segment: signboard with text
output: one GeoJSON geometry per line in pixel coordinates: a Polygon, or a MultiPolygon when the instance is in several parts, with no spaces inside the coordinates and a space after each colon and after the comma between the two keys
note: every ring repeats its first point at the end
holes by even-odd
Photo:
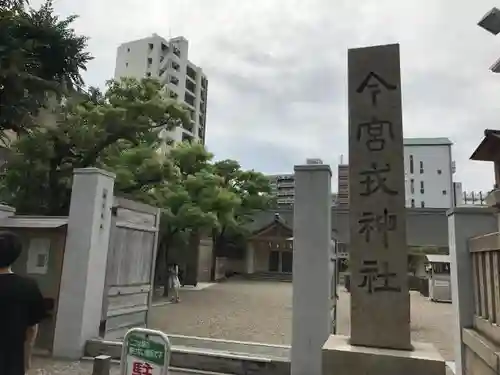
{"type": "Polygon", "coordinates": [[[171,347],[167,336],[163,332],[145,329],[134,328],[127,333],[124,339],[121,362],[121,375],[167,375],[170,358],[171,347]]]}
{"type": "Polygon", "coordinates": [[[411,349],[409,321],[410,317],[407,266],[406,218],[405,205],[402,115],[399,45],[393,44],[363,48],[350,49],[348,53],[349,111],[349,145],[350,265],[352,274],[351,289],[351,343],[355,345],[399,349],[411,349]]]}

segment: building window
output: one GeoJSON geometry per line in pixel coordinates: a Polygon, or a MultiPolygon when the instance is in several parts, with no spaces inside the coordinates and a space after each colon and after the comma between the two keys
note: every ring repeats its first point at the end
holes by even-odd
{"type": "Polygon", "coordinates": [[[413,174],[414,172],[414,164],[413,155],[410,155],[410,174],[413,174]]]}
{"type": "Polygon", "coordinates": [[[153,50],[154,46],[153,43],[149,43],[148,46],[150,51],[153,50]]]}
{"type": "Polygon", "coordinates": [[[424,181],[421,181],[420,184],[420,193],[423,194],[424,194],[424,181]]]}
{"type": "Polygon", "coordinates": [[[447,195],[447,191],[445,190],[443,190],[442,193],[443,195],[447,195]]]}
{"type": "Polygon", "coordinates": [[[442,174],[442,170],[438,169],[437,172],[438,175],[441,175],[442,174]]]}
{"type": "Polygon", "coordinates": [[[411,199],[411,207],[414,208],[415,208],[415,200],[413,199],[411,199]]]}
{"type": "Polygon", "coordinates": [[[129,63],[127,62],[126,61],[125,66],[128,67],[129,63]]]}
{"type": "Polygon", "coordinates": [[[425,202],[423,201],[421,201],[421,208],[425,208],[425,202]]]}
{"type": "Polygon", "coordinates": [[[152,62],[152,58],[147,58],[147,63],[148,67],[151,66],[152,62]]]}
{"type": "Polygon", "coordinates": [[[127,52],[130,52],[130,48],[127,48],[127,52]]]}
{"type": "Polygon", "coordinates": [[[411,194],[414,194],[414,189],[415,191],[414,186],[414,179],[411,179],[410,182],[410,188],[411,194]]]}
{"type": "Polygon", "coordinates": [[[147,72],[146,75],[146,77],[151,77],[151,72],[147,72]]]}
{"type": "Polygon", "coordinates": [[[424,172],[424,168],[423,163],[424,162],[420,161],[420,174],[423,174],[424,172]]]}

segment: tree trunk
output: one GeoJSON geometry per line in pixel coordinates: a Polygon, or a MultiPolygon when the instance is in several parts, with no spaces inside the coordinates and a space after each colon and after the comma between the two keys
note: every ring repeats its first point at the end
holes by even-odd
{"type": "Polygon", "coordinates": [[[163,297],[169,297],[169,279],[170,275],[168,267],[168,255],[169,245],[167,241],[162,241],[161,245],[160,245],[158,254],[157,255],[157,264],[161,265],[157,269],[158,274],[164,276],[162,277],[163,285],[163,297]]]}
{"type": "Polygon", "coordinates": [[[212,254],[211,267],[210,280],[212,281],[216,281],[216,262],[218,253],[217,252],[217,243],[218,234],[216,230],[212,230],[212,254]]]}
{"type": "Polygon", "coordinates": [[[185,285],[189,285],[196,286],[198,281],[199,255],[199,251],[200,235],[197,231],[193,231],[190,235],[188,247],[188,255],[186,261],[186,270],[184,282],[185,285]]]}

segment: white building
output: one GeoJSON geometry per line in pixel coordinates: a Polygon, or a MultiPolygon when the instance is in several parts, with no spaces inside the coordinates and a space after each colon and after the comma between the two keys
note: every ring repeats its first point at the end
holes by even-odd
{"type": "Polygon", "coordinates": [[[168,40],[156,34],[149,37],[125,43],[118,46],[115,71],[115,79],[122,77],[133,77],[137,78],[150,77],[159,79],[165,86],[166,91],[169,96],[177,99],[180,103],[184,103],[190,111],[191,121],[189,125],[174,129],[168,136],[177,142],[187,140],[205,143],[207,96],[207,88],[208,82],[206,77],[201,69],[188,60],[188,41],[183,37],[178,37],[168,40]]]}
{"type": "Polygon", "coordinates": [[[456,205],[455,194],[455,187],[453,183],[453,175],[455,171],[455,164],[452,158],[451,148],[452,142],[446,138],[404,138],[404,154],[406,206],[411,207],[448,208],[452,207],[456,205]]]}

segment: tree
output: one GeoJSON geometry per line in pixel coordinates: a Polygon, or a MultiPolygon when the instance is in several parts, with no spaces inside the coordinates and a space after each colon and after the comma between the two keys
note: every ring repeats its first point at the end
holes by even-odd
{"type": "MultiPolygon", "coordinates": [[[[178,263],[185,263],[187,269],[186,276],[188,284],[196,284],[199,237],[204,232],[209,232],[213,227],[218,225],[216,214],[212,211],[213,204],[223,192],[220,188],[222,181],[218,176],[213,173],[210,162],[213,157],[201,144],[182,143],[177,145],[171,150],[169,157],[177,172],[177,176],[155,192],[155,198],[162,209],[162,216],[160,222],[161,227],[157,265],[157,272],[167,271],[167,263],[173,259],[178,263]]],[[[164,291],[165,295],[169,292],[165,284],[164,291]]],[[[163,280],[167,282],[167,275],[163,274],[163,280]]]]}
{"type": "Polygon", "coordinates": [[[4,130],[11,130],[18,134],[31,131],[36,125],[36,119],[41,109],[57,98],[83,85],[80,72],[93,57],[86,51],[87,37],[78,36],[70,26],[77,17],[73,16],[61,20],[53,14],[52,0],[47,1],[38,9],[26,9],[26,3],[22,0],[1,0],[0,5],[0,134],[4,135],[4,130]]]}
{"type": "Polygon", "coordinates": [[[272,205],[271,189],[269,179],[261,173],[252,170],[248,171],[243,171],[237,161],[231,160],[223,160],[213,164],[215,173],[223,179],[223,187],[235,197],[233,199],[227,194],[225,205],[219,202],[219,206],[215,208],[219,225],[212,228],[213,255],[212,260],[212,270],[215,270],[215,261],[217,256],[223,256],[234,253],[236,247],[241,246],[248,234],[246,230],[246,225],[252,221],[252,218],[256,211],[264,210],[272,205]]]}
{"type": "Polygon", "coordinates": [[[161,162],[155,153],[158,137],[158,131],[163,128],[171,129],[189,120],[186,113],[174,100],[165,97],[158,81],[150,79],[137,80],[128,78],[107,83],[108,89],[104,95],[97,90],[91,90],[89,94],[71,98],[60,105],[56,117],[57,123],[51,126],[34,128],[31,133],[22,135],[13,147],[14,155],[9,162],[3,183],[2,193],[4,201],[16,207],[20,213],[31,213],[51,215],[64,215],[68,214],[72,173],[74,168],[82,168],[92,166],[108,169],[117,173],[117,191],[123,190],[125,194],[140,193],[145,200],[147,191],[173,173],[173,167],[167,162],[161,162]]]}

